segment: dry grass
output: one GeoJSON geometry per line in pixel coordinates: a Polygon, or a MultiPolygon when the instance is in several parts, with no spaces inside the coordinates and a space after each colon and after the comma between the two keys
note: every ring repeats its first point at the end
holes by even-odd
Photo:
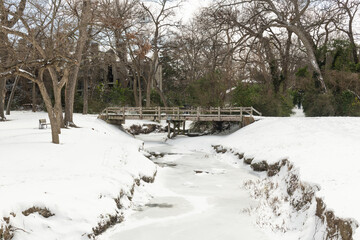
{"type": "Polygon", "coordinates": [[[51,213],[51,211],[50,210],[46,208],[42,208],[36,207],[35,206],[33,207],[28,209],[22,212],[23,215],[27,216],[36,212],[40,214],[39,215],[43,216],[44,218],[48,218],[55,215],[56,214],[51,213]]]}
{"type": "Polygon", "coordinates": [[[99,235],[103,233],[109,228],[115,225],[116,224],[121,223],[124,219],[125,218],[121,215],[108,215],[105,219],[98,223],[98,226],[97,226],[93,228],[92,227],[93,233],[88,235],[89,238],[94,239],[99,235]]]}
{"type": "Polygon", "coordinates": [[[358,226],[356,222],[355,224],[352,220],[348,219],[343,219],[339,218],[334,215],[333,211],[329,210],[326,209],[326,205],[325,204],[321,198],[316,198],[317,205],[316,212],[316,216],[320,218],[322,222],[322,223],[326,223],[327,228],[327,232],[326,239],[333,240],[341,239],[344,240],[351,240],[353,239],[352,234],[353,236],[353,226],[354,224],[357,229],[358,226]]]}
{"type": "Polygon", "coordinates": [[[11,240],[14,236],[14,234],[13,229],[11,225],[7,225],[5,226],[1,226],[0,229],[0,239],[3,240],[11,240]]]}

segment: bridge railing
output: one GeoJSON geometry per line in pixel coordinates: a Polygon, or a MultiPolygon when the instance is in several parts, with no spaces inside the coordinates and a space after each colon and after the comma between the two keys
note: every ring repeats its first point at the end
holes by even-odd
{"type": "Polygon", "coordinates": [[[261,116],[261,112],[258,111],[252,107],[227,107],[223,108],[217,107],[203,108],[199,107],[195,108],[164,107],[163,107],[108,107],[102,111],[99,117],[106,119],[113,118],[122,119],[131,118],[135,119],[157,118],[155,119],[161,120],[161,119],[186,117],[191,118],[204,118],[220,120],[222,118],[249,116],[253,116],[255,114],[261,116]]]}

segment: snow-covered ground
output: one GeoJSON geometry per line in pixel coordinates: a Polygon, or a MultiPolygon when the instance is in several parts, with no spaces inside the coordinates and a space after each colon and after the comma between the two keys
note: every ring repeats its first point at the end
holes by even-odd
{"type": "MultiPolygon", "coordinates": [[[[359,159],[360,153],[360,118],[342,117],[300,118],[264,118],[247,127],[240,130],[231,135],[224,138],[218,143],[229,149],[230,148],[239,153],[245,153],[245,157],[254,158],[253,162],[259,162],[265,160],[269,163],[274,163],[283,159],[287,159],[295,165],[298,169],[301,180],[320,187],[320,191],[316,193],[317,196],[322,197],[328,208],[334,210],[336,216],[343,218],[353,218],[360,223],[360,193],[358,187],[360,180],[360,163],[359,159]]],[[[359,230],[353,239],[360,239],[359,230]]]]}
{"type": "MultiPolygon", "coordinates": [[[[75,121],[82,128],[62,130],[60,145],[50,144],[50,130],[38,130],[38,118],[46,118],[46,113],[15,112],[9,117],[10,121],[0,123],[0,225],[11,225],[16,234],[14,239],[86,239],[99,222],[126,209],[124,213],[126,221],[102,235],[99,239],[236,239],[240,237],[246,239],[280,239],[293,240],[322,239],[321,232],[325,230],[315,215],[316,201],[305,207],[305,211],[295,213],[289,204],[286,187],[279,190],[290,173],[300,177],[303,189],[320,188],[316,195],[324,200],[328,208],[334,210],[336,216],[343,218],[352,218],[360,222],[360,207],[358,203],[360,196],[357,185],[360,180],[359,146],[360,118],[305,118],[300,109],[290,118],[260,118],[254,123],[228,136],[182,137],[166,141],[166,132],[140,136],[148,150],[173,153],[161,159],[153,159],[159,164],[157,177],[154,184],[134,184],[134,180],[146,176],[152,176],[156,170],[155,166],[139,152],[143,143],[92,116],[75,115],[75,121]],[[254,158],[253,163],[265,160],[270,164],[286,158],[296,166],[285,173],[282,169],[276,177],[268,178],[265,173],[256,173],[240,159],[229,151],[224,154],[216,154],[210,145],[221,145],[238,153],[244,153],[246,158],[254,158]],[[45,218],[36,213],[25,216],[21,212],[34,206],[49,209],[54,216],[45,218]],[[115,199],[122,195],[119,210],[115,199]],[[269,205],[263,198],[274,201],[269,205]],[[154,198],[145,206],[150,197],[147,192],[154,198]],[[258,200],[250,199],[250,193],[258,200]],[[135,195],[131,194],[134,185],[135,195]],[[131,206],[136,210],[129,210],[131,206]]],[[[360,239],[358,230],[352,239],[360,239]]],[[[126,128],[134,123],[128,122],[126,128]]],[[[298,197],[296,191],[292,198],[298,197]]]]}
{"type": "Polygon", "coordinates": [[[87,239],[99,222],[105,223],[112,216],[119,216],[123,210],[130,207],[133,187],[137,198],[149,197],[143,189],[144,181],[138,186],[133,182],[144,177],[152,177],[156,170],[155,165],[145,157],[139,150],[142,146],[142,142],[93,116],[74,115],[75,121],[81,128],[63,129],[60,137],[61,145],[51,144],[51,137],[50,128],[39,130],[38,125],[39,119],[47,117],[47,113],[13,112],[6,122],[0,122],[0,227],[10,226],[15,233],[14,239],[24,240],[29,239],[87,239]],[[49,210],[54,216],[45,218],[36,213],[25,216],[22,212],[32,207],[36,207],[49,210]],[[120,197],[118,205],[115,200],[120,197]],[[122,209],[117,208],[121,205],[122,209]]]}
{"type": "Polygon", "coordinates": [[[295,107],[292,111],[293,111],[293,115],[292,113],[291,117],[305,117],[305,113],[303,111],[302,107],[298,108],[299,107],[295,107]]]}

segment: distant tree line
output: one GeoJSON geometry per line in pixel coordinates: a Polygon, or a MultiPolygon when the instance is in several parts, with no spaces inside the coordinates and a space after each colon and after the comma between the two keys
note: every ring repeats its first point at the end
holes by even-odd
{"type": "Polygon", "coordinates": [[[360,116],[359,77],[360,71],[359,54],[354,23],[359,15],[358,9],[360,2],[356,0],[217,0],[207,7],[200,9],[192,19],[185,23],[178,18],[177,12],[181,11],[181,1],[169,0],[142,1],[134,0],[0,0],[0,119],[5,120],[5,107],[10,115],[10,108],[31,102],[34,112],[41,102],[48,113],[52,128],[52,141],[59,144],[59,135],[63,127],[76,126],[73,120],[73,112],[95,113],[110,105],[161,106],[253,106],[267,115],[288,116],[295,103],[303,106],[307,116],[351,115],[360,116]]]}

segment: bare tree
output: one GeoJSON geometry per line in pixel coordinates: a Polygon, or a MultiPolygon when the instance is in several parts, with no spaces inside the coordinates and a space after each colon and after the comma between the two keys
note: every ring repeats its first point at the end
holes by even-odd
{"type": "Polygon", "coordinates": [[[103,43],[113,50],[116,54],[118,61],[117,61],[120,71],[121,82],[120,80],[119,83],[122,87],[126,87],[132,83],[133,93],[136,105],[137,106],[141,106],[142,99],[141,92],[141,80],[143,77],[143,67],[142,62],[144,59],[145,55],[143,56],[144,51],[149,52],[146,49],[143,30],[143,13],[138,1],[127,0],[123,1],[118,0],[114,1],[110,0],[103,0],[100,5],[100,10],[98,16],[103,27],[102,35],[106,36],[107,41],[103,43]],[[132,80],[129,74],[129,69],[132,74],[132,80]],[[127,61],[130,57],[131,62],[127,61]]]}
{"type": "Polygon", "coordinates": [[[8,65],[2,75],[17,75],[25,78],[37,84],[39,88],[47,110],[51,125],[52,135],[52,142],[57,144],[60,142],[59,135],[61,132],[61,127],[64,123],[63,118],[61,94],[63,88],[68,81],[71,69],[74,65],[79,64],[76,57],[72,53],[78,39],[76,33],[80,26],[74,22],[69,11],[68,5],[61,0],[45,1],[29,1],[32,10],[27,11],[23,16],[19,18],[21,24],[17,28],[11,28],[1,25],[0,31],[5,34],[19,37],[27,41],[29,45],[28,51],[31,52],[31,56],[26,62],[18,61],[8,65]],[[49,78],[51,85],[51,89],[48,89],[46,85],[47,78],[49,78]],[[21,65],[29,69],[33,69],[32,73],[21,68],[21,65]],[[54,102],[52,101],[53,96],[54,102]]]}
{"type": "Polygon", "coordinates": [[[69,80],[66,85],[65,94],[65,111],[64,124],[67,126],[72,126],[77,127],[73,122],[74,98],[75,100],[76,87],[80,65],[82,58],[86,42],[89,35],[88,32],[88,27],[91,20],[92,14],[92,6],[93,4],[91,0],[82,0],[81,13],[77,12],[78,4],[79,3],[75,1],[72,3],[73,11],[79,15],[78,17],[79,21],[78,27],[79,35],[76,42],[75,52],[73,58],[77,63],[72,67],[69,80]]]}
{"type": "MultiPolygon", "coordinates": [[[[20,2],[16,2],[12,1],[11,2],[0,0],[0,25],[6,28],[11,28],[17,23],[19,19],[23,14],[26,4],[27,0],[20,0],[20,2]],[[16,7],[16,12],[11,12],[14,6],[16,7]]],[[[3,32],[0,32],[0,41],[1,45],[0,54],[0,63],[3,65],[9,64],[11,60],[9,55],[10,53],[9,49],[11,46],[7,33],[3,32]]],[[[4,114],[5,102],[5,94],[6,78],[1,77],[0,80],[0,121],[6,119],[4,114]]]]}
{"type": "Polygon", "coordinates": [[[151,46],[146,37],[144,37],[139,31],[134,33],[127,33],[126,38],[127,36],[127,46],[129,54],[131,61],[130,67],[133,77],[133,92],[135,100],[137,106],[142,107],[142,80],[145,78],[144,75],[146,60],[146,56],[150,50],[151,46]]]}
{"type": "Polygon", "coordinates": [[[320,83],[322,89],[325,93],[327,90],[316,56],[316,46],[310,33],[312,27],[324,24],[328,18],[332,18],[333,14],[329,14],[333,11],[333,5],[328,4],[329,1],[305,0],[286,0],[282,1],[264,0],[242,1],[235,0],[228,1],[224,0],[220,5],[219,14],[224,13],[224,10],[238,14],[231,14],[232,18],[230,20],[234,24],[239,26],[244,29],[248,30],[249,32],[253,31],[255,25],[258,25],[256,34],[261,35],[266,29],[273,28],[284,28],[296,35],[303,45],[307,55],[309,64],[316,74],[317,79],[320,83]],[[312,18],[312,15],[317,12],[317,19],[312,18]]]}
{"type": "Polygon", "coordinates": [[[338,7],[338,12],[336,24],[336,28],[344,33],[348,36],[352,53],[353,60],[356,65],[359,61],[359,57],[358,56],[357,49],[354,36],[354,31],[353,27],[355,18],[360,6],[360,2],[356,0],[335,0],[338,7]]]}
{"type": "Polygon", "coordinates": [[[174,15],[174,10],[180,6],[181,1],[176,3],[170,0],[157,0],[152,2],[156,4],[154,5],[145,4],[143,1],[141,4],[153,26],[150,27],[151,35],[152,56],[149,67],[149,72],[146,79],[147,86],[146,95],[146,105],[148,108],[151,104],[151,91],[153,86],[159,94],[164,105],[167,106],[167,101],[164,94],[160,88],[160,83],[157,81],[155,76],[159,69],[160,64],[159,59],[159,55],[161,46],[161,42],[168,27],[175,24],[169,22],[169,18],[174,15]]]}

